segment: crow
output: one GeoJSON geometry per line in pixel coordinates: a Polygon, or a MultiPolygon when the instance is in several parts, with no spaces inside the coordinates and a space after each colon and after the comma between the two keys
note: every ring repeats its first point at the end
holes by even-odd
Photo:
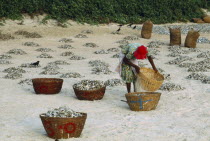
{"type": "Polygon", "coordinates": [[[29,65],[38,66],[40,61],[38,61],[36,62],[32,63],[29,65]]]}
{"type": "Polygon", "coordinates": [[[120,27],[116,32],[118,32],[122,29],[120,27]]]}
{"type": "Polygon", "coordinates": [[[124,25],[120,24],[121,25],[117,25],[121,27],[124,25]]]}
{"type": "Polygon", "coordinates": [[[130,27],[134,24],[132,23],[126,26],[130,27]]]}
{"type": "Polygon", "coordinates": [[[133,29],[136,29],[136,26],[134,26],[133,29]]]}

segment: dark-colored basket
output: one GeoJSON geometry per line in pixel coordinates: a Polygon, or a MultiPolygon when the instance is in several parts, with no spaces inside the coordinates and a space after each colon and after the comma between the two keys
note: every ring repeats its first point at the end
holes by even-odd
{"type": "Polygon", "coordinates": [[[81,113],[84,115],[81,117],[69,118],[51,117],[45,117],[44,114],[41,114],[40,117],[44,127],[47,133],[47,134],[50,138],[57,139],[65,139],[75,137],[80,137],[82,131],[84,127],[87,116],[87,114],[85,113],[81,113]]]}
{"type": "Polygon", "coordinates": [[[33,84],[33,88],[34,88],[36,94],[56,94],[60,92],[62,87],[63,81],[63,79],[55,78],[36,78],[32,79],[33,84]]]}
{"type": "Polygon", "coordinates": [[[162,93],[154,92],[136,92],[132,93],[129,93],[125,94],[127,101],[127,102],[129,106],[132,111],[145,111],[154,110],[156,107],[159,101],[161,94],[162,93]]]}
{"type": "Polygon", "coordinates": [[[80,90],[73,87],[76,97],[80,100],[91,100],[89,101],[97,100],[101,100],[103,97],[104,96],[106,87],[98,88],[100,89],[90,90],[80,90]]]}

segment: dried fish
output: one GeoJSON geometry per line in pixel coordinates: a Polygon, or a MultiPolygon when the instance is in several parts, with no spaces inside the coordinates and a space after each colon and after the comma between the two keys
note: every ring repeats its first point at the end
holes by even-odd
{"type": "Polygon", "coordinates": [[[63,38],[59,40],[59,42],[72,43],[73,42],[72,39],[63,38]]]}
{"type": "Polygon", "coordinates": [[[26,73],[26,71],[20,68],[12,67],[6,69],[4,69],[3,72],[8,73],[26,73]]]}
{"type": "Polygon", "coordinates": [[[68,59],[73,60],[80,60],[87,59],[81,56],[80,56],[75,55],[73,56],[68,59]]]}
{"type": "Polygon", "coordinates": [[[37,58],[54,58],[52,56],[46,53],[42,53],[41,55],[37,56],[37,58]]]}
{"type": "Polygon", "coordinates": [[[69,65],[71,64],[67,62],[62,60],[58,60],[53,62],[48,63],[48,64],[53,66],[54,65],[69,65]]]}
{"type": "Polygon", "coordinates": [[[11,62],[6,60],[0,60],[0,64],[11,64],[11,62]]]}
{"type": "Polygon", "coordinates": [[[23,79],[25,80],[21,80],[18,84],[22,85],[26,85],[24,84],[32,86],[33,85],[32,80],[33,79],[23,79]]]}
{"type": "Polygon", "coordinates": [[[81,78],[82,77],[79,73],[75,72],[69,72],[71,73],[66,73],[61,75],[60,77],[63,78],[81,78]]]}
{"type": "Polygon", "coordinates": [[[28,54],[26,52],[21,49],[13,49],[7,52],[9,54],[19,55],[23,55],[28,54]]]}
{"type": "Polygon", "coordinates": [[[103,81],[95,80],[83,80],[73,85],[74,88],[81,90],[92,90],[99,89],[103,87],[105,87],[105,85],[103,81]]]}
{"type": "Polygon", "coordinates": [[[119,49],[117,48],[111,48],[106,50],[109,52],[119,52],[119,49]]]}
{"type": "Polygon", "coordinates": [[[124,37],[124,40],[137,40],[141,39],[137,36],[133,36],[135,35],[131,36],[128,36],[124,37]]]}
{"type": "Polygon", "coordinates": [[[172,83],[164,83],[160,88],[160,90],[171,91],[176,91],[183,90],[186,88],[184,87],[183,87],[180,85],[172,83]]]}
{"type": "Polygon", "coordinates": [[[93,34],[93,31],[91,30],[84,30],[80,33],[89,34],[93,34]]]}
{"type": "Polygon", "coordinates": [[[125,83],[120,79],[110,79],[106,81],[105,80],[105,85],[108,86],[112,87],[117,86],[125,85],[125,83]]]}
{"type": "Polygon", "coordinates": [[[38,48],[40,49],[36,49],[36,51],[43,52],[53,52],[53,50],[49,48],[38,48]]]}
{"type": "Polygon", "coordinates": [[[9,73],[5,76],[4,77],[4,78],[9,79],[17,79],[22,78],[22,74],[20,73],[15,72],[13,73],[9,73]]]}
{"type": "Polygon", "coordinates": [[[75,48],[70,45],[64,44],[66,45],[62,45],[57,48],[67,49],[71,49],[75,48]]]}
{"type": "Polygon", "coordinates": [[[64,52],[60,54],[62,55],[60,56],[71,56],[75,54],[72,52],[64,52]]]}
{"type": "Polygon", "coordinates": [[[83,34],[79,34],[74,37],[76,38],[89,38],[85,35],[83,34]]]}
{"type": "Polygon", "coordinates": [[[110,51],[106,51],[103,49],[101,50],[93,52],[96,54],[108,54],[109,52],[110,51]]]}
{"type": "Polygon", "coordinates": [[[13,56],[7,55],[0,55],[0,59],[11,59],[12,57],[13,56]]]}
{"type": "Polygon", "coordinates": [[[40,116],[49,117],[54,117],[69,118],[74,118],[83,116],[83,114],[78,112],[73,111],[73,110],[68,107],[64,106],[50,110],[46,113],[45,113],[40,116]]]}
{"type": "Polygon", "coordinates": [[[22,45],[27,46],[37,47],[41,45],[38,44],[33,42],[26,42],[22,45]]]}
{"type": "Polygon", "coordinates": [[[94,43],[86,43],[82,46],[84,46],[94,48],[99,46],[94,43]]]}

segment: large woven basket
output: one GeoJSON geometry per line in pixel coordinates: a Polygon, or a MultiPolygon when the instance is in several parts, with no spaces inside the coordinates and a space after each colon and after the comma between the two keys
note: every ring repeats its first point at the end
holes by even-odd
{"type": "Polygon", "coordinates": [[[161,95],[161,93],[155,92],[135,92],[133,93],[129,93],[125,94],[127,101],[127,102],[129,106],[132,111],[147,111],[156,109],[158,103],[161,95]]]}
{"type": "Polygon", "coordinates": [[[89,101],[97,100],[101,100],[103,97],[105,93],[106,87],[98,88],[100,89],[90,90],[80,90],[73,87],[76,97],[80,100],[91,100],[89,101]]]}
{"type": "Polygon", "coordinates": [[[80,136],[82,131],[84,127],[87,116],[87,114],[86,113],[82,113],[83,115],[82,117],[70,118],[51,117],[45,117],[44,114],[41,114],[40,117],[44,127],[47,133],[47,134],[50,138],[57,139],[65,139],[74,137],[78,137],[80,136]]]}
{"type": "Polygon", "coordinates": [[[141,88],[147,91],[152,91],[150,92],[158,90],[161,86],[164,80],[164,76],[159,73],[160,72],[156,72],[152,69],[148,68],[140,68],[140,72],[137,77],[139,77],[136,79],[140,79],[140,84],[139,84],[141,88]]]}
{"type": "Polygon", "coordinates": [[[34,78],[33,80],[32,78],[33,87],[34,89],[36,94],[55,94],[59,93],[62,87],[63,81],[63,79],[55,78],[34,78]]]}

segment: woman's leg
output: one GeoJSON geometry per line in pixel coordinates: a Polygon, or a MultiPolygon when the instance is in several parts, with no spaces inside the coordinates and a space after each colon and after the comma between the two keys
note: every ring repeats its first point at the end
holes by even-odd
{"type": "Polygon", "coordinates": [[[129,93],[130,93],[131,85],[131,83],[126,83],[127,91],[129,93]]]}

